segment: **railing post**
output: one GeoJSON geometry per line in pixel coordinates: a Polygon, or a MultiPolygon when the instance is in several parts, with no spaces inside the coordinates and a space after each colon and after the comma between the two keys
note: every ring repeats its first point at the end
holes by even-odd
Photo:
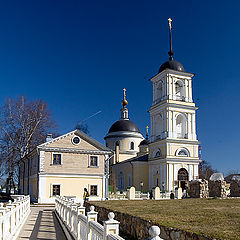
{"type": "Polygon", "coordinates": [[[85,215],[85,207],[83,206],[83,202],[80,202],[80,206],[77,207],[77,211],[79,215],[80,214],[85,215]]]}
{"type": "Polygon", "coordinates": [[[4,205],[3,203],[0,203],[0,214],[1,220],[0,224],[1,222],[0,229],[1,227],[0,234],[0,238],[1,236],[0,240],[1,239],[5,239],[6,233],[6,218],[4,216],[6,212],[6,208],[5,210],[4,205]]]}
{"type": "Polygon", "coordinates": [[[115,214],[112,212],[111,211],[108,215],[109,220],[104,221],[104,234],[103,239],[106,240],[107,240],[107,235],[112,234],[120,235],[119,234],[119,225],[120,223],[118,221],[114,220],[114,218],[115,214]]]}
{"type": "Polygon", "coordinates": [[[150,240],[163,240],[163,239],[159,237],[160,233],[160,228],[159,227],[154,225],[155,226],[151,226],[149,230],[150,240]]]}
{"type": "Polygon", "coordinates": [[[96,212],[94,211],[95,207],[94,206],[90,206],[90,210],[91,211],[87,212],[87,229],[88,227],[87,231],[88,235],[88,240],[91,240],[92,232],[90,226],[90,221],[94,221],[97,222],[97,218],[98,212],[96,212]]]}

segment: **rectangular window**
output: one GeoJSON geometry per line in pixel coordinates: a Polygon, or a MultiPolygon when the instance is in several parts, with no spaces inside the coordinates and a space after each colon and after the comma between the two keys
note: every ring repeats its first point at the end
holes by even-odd
{"type": "Polygon", "coordinates": [[[98,165],[98,157],[96,156],[90,156],[90,166],[92,166],[97,167],[98,165]]]}
{"type": "Polygon", "coordinates": [[[52,196],[58,196],[56,195],[60,196],[60,185],[52,185],[52,196]]]}
{"type": "Polygon", "coordinates": [[[91,185],[90,188],[90,195],[93,196],[97,196],[97,185],[91,185]]]}
{"type": "Polygon", "coordinates": [[[61,165],[61,154],[53,154],[53,160],[52,164],[55,165],[61,165]]]}

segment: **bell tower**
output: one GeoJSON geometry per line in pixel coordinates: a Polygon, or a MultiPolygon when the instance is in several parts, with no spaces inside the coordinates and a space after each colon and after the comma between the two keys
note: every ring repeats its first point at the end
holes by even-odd
{"type": "Polygon", "coordinates": [[[186,188],[190,180],[198,178],[198,166],[200,162],[198,155],[198,142],[196,134],[196,107],[192,97],[192,79],[194,74],[186,72],[182,64],[173,60],[172,41],[172,21],[169,17],[169,36],[170,42],[169,61],[162,64],[157,75],[150,79],[153,85],[153,101],[150,109],[151,133],[149,148],[149,169],[150,173],[149,186],[150,189],[155,186],[159,186],[163,190],[171,191],[178,187],[186,188]]]}

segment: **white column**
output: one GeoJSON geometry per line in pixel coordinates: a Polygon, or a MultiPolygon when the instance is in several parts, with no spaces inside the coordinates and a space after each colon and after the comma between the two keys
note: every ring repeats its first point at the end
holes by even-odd
{"type": "Polygon", "coordinates": [[[168,92],[169,98],[171,101],[172,97],[172,77],[170,76],[168,76],[168,92]]]}
{"type": "Polygon", "coordinates": [[[171,138],[172,138],[172,134],[173,128],[172,124],[173,122],[173,112],[171,111],[169,111],[169,117],[168,121],[169,127],[169,132],[168,130],[169,134],[168,136],[171,138]]]}
{"type": "Polygon", "coordinates": [[[172,99],[174,99],[175,92],[174,89],[174,78],[172,76],[172,87],[171,85],[172,89],[172,99]]]}
{"type": "Polygon", "coordinates": [[[188,95],[189,91],[189,83],[187,79],[185,79],[185,101],[187,101],[188,103],[189,99],[189,93],[188,95]]]}
{"type": "Polygon", "coordinates": [[[192,139],[195,140],[196,140],[196,114],[194,114],[196,113],[192,114],[192,123],[193,129],[192,136],[193,134],[192,139]]]}
{"type": "Polygon", "coordinates": [[[176,138],[176,114],[177,113],[173,112],[173,127],[172,125],[173,129],[172,136],[174,138],[176,138]]]}
{"type": "Polygon", "coordinates": [[[156,84],[157,83],[153,82],[153,104],[152,104],[153,106],[156,99],[156,84]]]}
{"type": "Polygon", "coordinates": [[[189,83],[189,102],[192,102],[192,81],[190,78],[189,83]]]}
{"type": "Polygon", "coordinates": [[[45,153],[44,155],[45,152],[44,151],[40,151],[39,156],[39,171],[42,172],[44,171],[44,163],[45,165],[44,159],[45,153]]]}
{"type": "Polygon", "coordinates": [[[187,118],[188,122],[188,139],[192,139],[192,114],[188,113],[187,112],[187,116],[188,120],[187,118]]]}
{"type": "Polygon", "coordinates": [[[173,164],[168,164],[168,187],[169,191],[173,189],[173,164]]]}
{"type": "Polygon", "coordinates": [[[194,176],[195,178],[199,178],[199,165],[197,164],[192,165],[194,166],[194,176]]]}

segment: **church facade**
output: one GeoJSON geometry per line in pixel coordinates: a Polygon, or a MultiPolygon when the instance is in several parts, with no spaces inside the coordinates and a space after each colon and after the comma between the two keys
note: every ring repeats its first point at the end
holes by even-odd
{"type": "MultiPolygon", "coordinates": [[[[153,87],[153,98],[152,105],[149,111],[150,115],[151,129],[151,135],[149,139],[147,134],[147,138],[138,143],[139,152],[133,157],[129,156],[121,161],[116,161],[112,163],[111,168],[113,177],[119,190],[124,190],[128,187],[133,186],[137,189],[150,190],[154,187],[158,186],[163,191],[173,191],[176,187],[187,188],[188,182],[199,177],[199,164],[201,161],[198,155],[198,148],[199,144],[196,133],[196,112],[197,108],[193,102],[192,91],[192,79],[194,74],[186,72],[182,64],[173,60],[173,56],[171,38],[171,19],[169,19],[170,41],[169,61],[162,64],[157,74],[150,79],[153,87]]],[[[115,151],[116,156],[117,151],[111,144],[110,148],[115,151]]],[[[107,144],[107,140],[108,134],[105,138],[107,144]]],[[[124,95],[123,103],[126,100],[124,95]]]]}

